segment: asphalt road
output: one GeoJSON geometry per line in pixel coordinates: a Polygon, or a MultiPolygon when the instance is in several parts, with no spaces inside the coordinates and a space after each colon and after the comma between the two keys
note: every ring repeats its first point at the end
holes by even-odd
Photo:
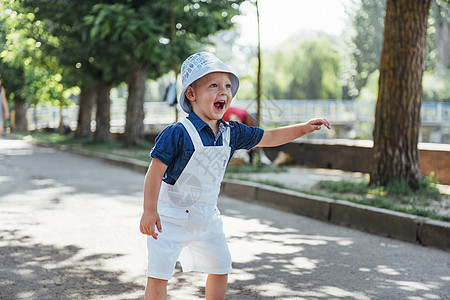
{"type": "MultiPolygon", "coordinates": [[[[0,139],[0,299],[143,299],[146,264],[146,243],[138,228],[142,204],[143,174],[107,164],[96,160],[48,148],[37,147],[18,140],[0,139]]],[[[228,299],[450,299],[450,253],[369,234],[222,196],[219,202],[233,258],[234,271],[229,277],[228,299]]],[[[182,273],[178,267],[169,285],[169,299],[195,299],[204,298],[205,275],[196,273],[182,273]]]]}

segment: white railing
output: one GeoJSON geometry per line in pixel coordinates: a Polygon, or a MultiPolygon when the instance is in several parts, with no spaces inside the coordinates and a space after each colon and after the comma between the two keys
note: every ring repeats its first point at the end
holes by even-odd
{"type": "MultiPolygon", "coordinates": [[[[375,102],[344,100],[263,100],[261,107],[261,119],[263,125],[284,125],[304,121],[314,117],[325,117],[334,124],[374,123],[375,102]]],[[[450,127],[450,102],[424,102],[421,111],[422,126],[441,126],[450,127]]],[[[144,122],[145,126],[170,124],[175,121],[175,108],[168,105],[164,102],[148,102],[144,104],[145,117],[144,122]]],[[[35,129],[35,123],[38,129],[47,127],[54,128],[59,127],[60,115],[60,107],[38,107],[35,114],[33,107],[27,110],[28,121],[30,129],[35,129]]],[[[125,114],[126,108],[125,104],[112,104],[111,109],[111,125],[112,131],[123,131],[125,123],[125,114]]],[[[63,107],[63,117],[64,123],[74,129],[77,123],[78,106],[63,107]]],[[[237,100],[232,104],[245,108],[252,113],[256,112],[256,100],[237,100]]],[[[186,115],[182,110],[178,108],[178,115],[181,119],[186,115]]]]}

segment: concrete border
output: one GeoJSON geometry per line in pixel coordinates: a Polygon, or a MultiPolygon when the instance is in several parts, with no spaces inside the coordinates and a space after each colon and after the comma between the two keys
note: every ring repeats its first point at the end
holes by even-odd
{"type": "Polygon", "coordinates": [[[383,209],[353,203],[348,201],[336,200],[301,193],[263,185],[257,183],[225,179],[222,185],[221,193],[238,199],[268,206],[328,222],[349,227],[370,233],[388,237],[412,243],[416,243],[450,252],[450,223],[383,209]]]}

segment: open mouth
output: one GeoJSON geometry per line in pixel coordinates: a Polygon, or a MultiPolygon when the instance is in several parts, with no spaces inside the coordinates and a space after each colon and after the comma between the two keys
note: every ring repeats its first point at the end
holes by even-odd
{"type": "Polygon", "coordinates": [[[214,103],[214,107],[219,110],[223,110],[225,106],[225,101],[223,100],[219,101],[218,101],[214,103]]]}

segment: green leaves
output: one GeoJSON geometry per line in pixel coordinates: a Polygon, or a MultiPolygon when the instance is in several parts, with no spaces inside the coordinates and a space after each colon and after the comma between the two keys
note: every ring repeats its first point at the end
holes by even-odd
{"type": "Polygon", "coordinates": [[[322,40],[307,40],[288,49],[284,48],[268,54],[263,61],[266,61],[263,71],[264,88],[263,92],[264,96],[270,99],[340,99],[342,96],[342,88],[340,80],[340,57],[338,52],[333,45],[323,38],[322,40]]]}

